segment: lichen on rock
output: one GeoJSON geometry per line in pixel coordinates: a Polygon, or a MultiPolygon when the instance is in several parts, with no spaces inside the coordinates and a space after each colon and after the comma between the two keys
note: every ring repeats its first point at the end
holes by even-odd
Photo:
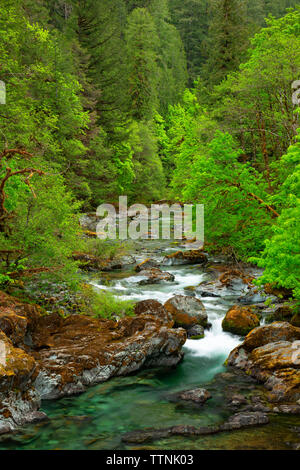
{"type": "Polygon", "coordinates": [[[128,375],[142,368],[159,367],[172,367],[177,365],[183,357],[182,347],[187,337],[185,330],[172,328],[174,323],[172,317],[161,304],[150,301],[136,306],[136,316],[124,318],[117,322],[111,320],[97,319],[82,315],[72,315],[66,318],[54,313],[50,315],[42,315],[38,307],[21,302],[17,299],[0,292],[0,319],[3,319],[2,326],[11,339],[0,329],[0,433],[10,432],[23,424],[46,418],[39,410],[41,399],[54,399],[83,392],[88,386],[105,381],[114,376],[128,375]],[[13,341],[20,346],[15,348],[13,341]]]}
{"type": "Polygon", "coordinates": [[[181,327],[187,329],[187,330],[196,325],[206,327],[208,318],[203,303],[198,299],[190,296],[176,295],[170,299],[164,304],[164,308],[172,315],[175,322],[175,326],[181,327]]]}
{"type": "Polygon", "coordinates": [[[222,323],[223,330],[237,335],[245,336],[252,330],[260,325],[260,320],[251,307],[242,307],[235,305],[229,309],[222,323]]]}
{"type": "Polygon", "coordinates": [[[269,325],[260,327],[255,329],[248,334],[243,343],[232,351],[227,361],[229,366],[242,370],[260,382],[262,382],[270,392],[269,397],[272,402],[281,402],[296,403],[300,398],[300,328],[294,327],[288,323],[284,322],[276,322],[269,325]]]}

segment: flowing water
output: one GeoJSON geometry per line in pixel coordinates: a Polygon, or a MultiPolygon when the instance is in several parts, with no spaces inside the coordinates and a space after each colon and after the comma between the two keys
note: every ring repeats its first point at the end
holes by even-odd
{"type": "MultiPolygon", "coordinates": [[[[205,338],[200,340],[188,340],[184,346],[185,358],[177,368],[165,370],[144,370],[132,376],[117,378],[91,388],[81,395],[43,403],[42,409],[50,417],[49,421],[25,427],[22,432],[0,439],[0,449],[127,449],[288,449],[290,443],[299,442],[299,435],[293,432],[298,420],[294,417],[273,416],[267,426],[198,438],[175,437],[159,441],[147,446],[127,446],[121,442],[121,436],[126,432],[147,427],[164,427],[181,424],[190,424],[196,426],[222,423],[232,412],[226,406],[226,399],[236,392],[247,394],[256,393],[260,389],[246,376],[236,376],[227,372],[224,363],[230,351],[241,342],[241,338],[222,331],[221,322],[228,308],[234,304],[241,291],[234,295],[221,298],[210,297],[202,299],[208,314],[211,329],[205,332],[205,338]],[[179,403],[172,399],[172,394],[179,391],[204,385],[211,393],[213,398],[202,407],[179,403]]],[[[151,298],[164,302],[175,294],[188,294],[186,288],[197,285],[208,278],[208,273],[200,266],[178,266],[166,268],[175,275],[175,283],[139,287],[138,282],[141,278],[131,270],[109,274],[109,283],[107,276],[93,278],[91,282],[96,289],[108,289],[124,299],[142,300],[151,298]]],[[[144,259],[150,254],[144,252],[140,255],[140,260],[144,259]]],[[[157,250],[158,256],[165,249],[157,250]]]]}

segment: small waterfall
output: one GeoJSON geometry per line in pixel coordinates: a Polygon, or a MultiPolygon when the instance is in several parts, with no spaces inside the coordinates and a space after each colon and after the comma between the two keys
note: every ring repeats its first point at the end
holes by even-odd
{"type": "MultiPolygon", "coordinates": [[[[113,281],[110,287],[94,280],[92,283],[96,288],[110,290],[124,300],[129,300],[140,301],[148,299],[154,299],[162,303],[164,303],[174,295],[187,295],[186,287],[196,287],[205,279],[207,275],[201,268],[192,266],[178,266],[165,268],[175,276],[175,282],[141,286],[137,284],[143,277],[131,274],[125,279],[113,281]]],[[[211,325],[211,329],[205,331],[205,337],[200,340],[187,340],[185,347],[186,352],[194,356],[204,357],[208,359],[219,358],[220,367],[228,355],[240,342],[239,337],[227,333],[222,330],[222,321],[229,308],[235,303],[235,299],[213,298],[201,298],[208,315],[208,320],[211,325]]]]}

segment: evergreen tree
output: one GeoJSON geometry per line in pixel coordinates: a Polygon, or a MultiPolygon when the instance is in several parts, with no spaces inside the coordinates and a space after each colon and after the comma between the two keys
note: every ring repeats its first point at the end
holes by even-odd
{"type": "Polygon", "coordinates": [[[170,7],[173,23],[179,32],[183,42],[187,59],[187,63],[190,85],[200,76],[202,68],[206,59],[204,41],[207,37],[209,24],[208,19],[208,0],[172,0],[170,3],[170,7]]]}
{"type": "Polygon", "coordinates": [[[230,72],[238,69],[240,63],[244,56],[248,43],[248,34],[246,11],[246,0],[210,0],[209,5],[210,24],[209,28],[208,39],[206,44],[207,50],[207,61],[203,71],[203,75],[210,86],[220,83],[227,75],[230,72]]]}
{"type": "Polygon", "coordinates": [[[123,120],[123,113],[127,110],[128,103],[126,100],[126,80],[123,78],[126,77],[126,57],[124,53],[125,49],[123,34],[125,23],[125,6],[123,0],[103,0],[99,3],[92,0],[73,0],[75,20],[76,20],[76,31],[79,43],[88,56],[86,70],[86,74],[93,85],[99,92],[96,104],[96,109],[98,113],[98,122],[109,132],[113,132],[113,128],[123,120]]]}
{"type": "Polygon", "coordinates": [[[179,34],[175,27],[171,24],[171,20],[168,5],[168,0],[152,0],[148,8],[154,20],[156,26],[156,30],[159,38],[158,56],[159,78],[158,90],[159,106],[159,111],[164,115],[167,113],[169,104],[174,104],[179,101],[187,83],[187,74],[186,59],[183,44],[179,34]]]}
{"type": "Polygon", "coordinates": [[[126,31],[127,54],[128,62],[128,78],[130,102],[130,112],[132,117],[138,121],[145,120],[151,120],[158,105],[158,93],[157,89],[159,77],[159,72],[157,62],[159,39],[156,31],[155,24],[148,10],[144,8],[136,8],[129,16],[126,31]]]}

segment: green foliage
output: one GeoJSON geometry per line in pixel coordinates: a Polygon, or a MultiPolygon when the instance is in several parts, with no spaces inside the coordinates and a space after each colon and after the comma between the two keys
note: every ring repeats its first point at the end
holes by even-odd
{"type": "Polygon", "coordinates": [[[166,122],[167,133],[169,140],[166,155],[166,163],[171,168],[171,162],[176,165],[173,169],[173,174],[171,186],[174,192],[180,199],[182,196],[182,189],[190,178],[191,172],[191,165],[198,148],[206,145],[214,135],[215,131],[215,124],[210,118],[208,114],[205,110],[201,110],[195,93],[187,89],[183,96],[183,103],[170,107],[166,122]]]}
{"type": "Polygon", "coordinates": [[[133,125],[132,139],[133,163],[134,179],[131,186],[128,191],[131,201],[135,201],[138,197],[138,202],[149,202],[157,200],[164,195],[165,181],[162,163],[157,153],[157,142],[152,123],[139,123],[135,122],[133,125]]]}
{"type": "Polygon", "coordinates": [[[204,75],[206,80],[210,86],[220,83],[226,76],[230,72],[237,69],[247,49],[247,46],[249,33],[247,29],[246,0],[209,0],[211,18],[206,48],[207,46],[209,53],[204,69],[204,75]]]}
{"type": "Polygon", "coordinates": [[[283,18],[277,20],[273,19],[267,20],[268,27],[255,35],[252,41],[252,48],[249,52],[250,56],[248,61],[242,65],[239,73],[233,74],[216,89],[213,98],[220,105],[214,109],[214,115],[218,120],[223,122],[225,127],[239,137],[242,148],[249,161],[259,170],[265,172],[266,177],[270,179],[276,179],[276,174],[272,174],[272,167],[276,171],[276,165],[271,166],[271,162],[276,162],[292,143],[297,127],[297,114],[295,114],[291,97],[291,85],[297,78],[297,72],[300,68],[300,45],[299,26],[300,12],[299,8],[290,12],[283,18]]]}
{"type": "MultiPolygon", "coordinates": [[[[105,0],[96,2],[91,0],[0,0],[0,48],[1,78],[7,86],[7,104],[0,109],[0,155],[4,149],[16,149],[22,152],[1,156],[0,180],[4,185],[0,240],[0,283],[5,284],[21,273],[38,270],[78,287],[78,267],[72,256],[73,251],[84,251],[109,257],[118,255],[120,247],[81,238],[78,222],[79,212],[93,210],[103,202],[117,202],[119,195],[128,194],[130,202],[152,202],[166,196],[189,202],[205,203],[206,209],[206,235],[208,244],[244,259],[252,256],[266,269],[262,282],[267,280],[295,290],[295,295],[299,297],[299,164],[299,144],[294,145],[299,116],[292,103],[291,83],[300,78],[299,6],[285,12],[286,7],[295,6],[295,0],[281,0],[105,0]],[[7,171],[25,170],[29,166],[46,174],[18,174],[4,181],[7,171]],[[190,88],[186,90],[187,68],[190,88]],[[275,16],[264,19],[270,13],[275,16]]],[[[119,311],[113,300],[107,297],[94,301],[99,312],[111,314],[109,302],[119,311]]]]}
{"type": "Polygon", "coordinates": [[[153,117],[154,111],[157,106],[158,98],[157,94],[158,76],[157,57],[159,40],[156,31],[154,22],[149,12],[144,8],[138,8],[133,11],[128,18],[128,23],[126,31],[127,55],[129,62],[128,78],[129,82],[129,89],[131,105],[131,114],[134,119],[139,120],[149,120],[153,117]]]}
{"type": "Polygon", "coordinates": [[[83,285],[77,299],[80,312],[85,315],[89,315],[98,318],[113,319],[116,317],[133,316],[134,312],[134,303],[130,301],[124,301],[115,296],[108,291],[103,291],[95,290],[91,285],[83,285]]]}
{"type": "Polygon", "coordinates": [[[28,151],[40,156],[57,167],[68,168],[70,178],[73,172],[75,162],[83,156],[85,148],[80,137],[88,123],[88,116],[83,110],[80,98],[81,87],[78,80],[72,72],[72,68],[67,59],[67,52],[63,45],[61,36],[55,31],[46,30],[36,24],[30,24],[26,17],[22,15],[21,2],[14,0],[1,6],[0,22],[1,40],[0,50],[1,76],[6,81],[7,93],[7,105],[1,108],[0,125],[1,147],[16,148],[24,148],[28,151]]]}
{"type": "Polygon", "coordinates": [[[260,284],[269,282],[278,286],[293,289],[295,298],[300,302],[300,201],[300,141],[295,145],[290,147],[287,154],[282,157],[281,163],[285,166],[289,166],[290,172],[282,186],[278,199],[281,199],[283,208],[281,214],[273,228],[273,236],[266,241],[266,245],[264,250],[260,257],[253,258],[252,261],[256,262],[259,266],[265,268],[264,274],[260,279],[260,284]]]}
{"type": "MultiPolygon", "coordinates": [[[[190,174],[182,190],[182,196],[184,200],[205,204],[205,224],[206,242],[220,249],[225,249],[237,257],[246,259],[250,253],[256,253],[263,245],[264,237],[270,232],[271,215],[266,211],[265,207],[254,198],[253,194],[262,200],[267,201],[266,183],[260,174],[248,165],[238,162],[241,152],[230,135],[218,132],[215,137],[205,149],[201,146],[190,164],[190,174]]],[[[186,154],[183,156],[183,167],[187,166],[186,154]]]]}
{"type": "Polygon", "coordinates": [[[106,241],[96,238],[90,238],[85,241],[84,248],[85,252],[91,255],[101,259],[105,261],[109,259],[112,260],[121,257],[129,253],[130,244],[128,241],[110,240],[106,241]]]}
{"type": "Polygon", "coordinates": [[[175,26],[171,24],[171,18],[168,6],[168,0],[150,0],[149,10],[154,20],[159,41],[158,46],[158,55],[157,59],[159,75],[158,92],[159,105],[158,110],[163,116],[167,113],[169,104],[173,105],[179,101],[187,83],[187,69],[186,58],[182,41],[180,35],[175,26]]]}
{"type": "Polygon", "coordinates": [[[86,76],[85,93],[90,94],[91,103],[88,104],[97,111],[97,122],[110,134],[114,134],[114,127],[123,122],[125,113],[129,104],[127,100],[126,76],[127,72],[124,36],[124,32],[126,20],[125,7],[123,0],[102,0],[98,2],[91,0],[82,1],[78,0],[72,0],[73,9],[69,21],[73,27],[73,35],[79,43],[83,54],[81,65],[86,76]]]}
{"type": "Polygon", "coordinates": [[[74,201],[71,194],[67,191],[62,179],[59,175],[49,174],[43,177],[36,177],[32,183],[32,187],[37,196],[23,192],[18,192],[18,197],[14,204],[14,217],[7,224],[6,230],[0,233],[0,249],[11,251],[11,257],[2,258],[1,269],[2,273],[9,276],[11,272],[33,270],[39,269],[46,275],[68,283],[71,287],[75,287],[79,278],[77,265],[72,259],[72,252],[80,247],[81,242],[78,236],[80,230],[78,221],[80,204],[74,201]]]}
{"type": "Polygon", "coordinates": [[[190,86],[200,76],[202,68],[205,63],[207,58],[205,52],[204,42],[207,37],[209,26],[207,11],[208,9],[208,0],[171,0],[170,5],[171,15],[174,23],[180,34],[183,42],[187,58],[187,65],[189,76],[190,86]]]}

